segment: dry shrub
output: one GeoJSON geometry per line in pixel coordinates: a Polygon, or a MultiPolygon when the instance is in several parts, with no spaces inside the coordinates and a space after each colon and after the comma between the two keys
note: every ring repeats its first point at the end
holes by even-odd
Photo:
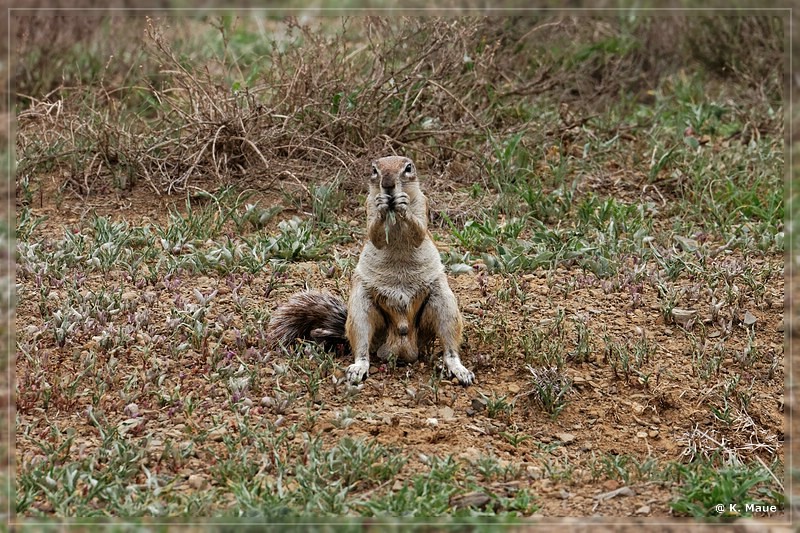
{"type": "MultiPolygon", "coordinates": [[[[623,96],[632,97],[656,86],[660,77],[686,64],[686,33],[702,21],[677,17],[606,18],[557,16],[546,17],[363,17],[341,19],[258,21],[265,29],[260,57],[238,56],[228,48],[239,35],[229,19],[211,23],[219,30],[224,52],[211,58],[175,52],[172,38],[177,33],[160,21],[149,21],[144,36],[144,66],[136,79],[111,81],[101,74],[92,86],[61,90],[55,98],[42,99],[20,114],[20,174],[28,178],[60,171],[65,185],[82,195],[113,187],[126,188],[143,179],[156,193],[168,193],[205,181],[220,185],[231,183],[267,188],[292,183],[305,192],[308,181],[336,179],[349,186],[364,173],[369,158],[396,152],[407,154],[435,173],[448,169],[466,182],[475,182],[486,174],[498,142],[521,134],[526,148],[539,146],[572,124],[555,124],[538,111],[567,102],[580,117],[596,113],[623,96]]],[[[736,64],[723,46],[716,55],[732,65],[726,73],[756,76],[762,63],[741,59],[736,64]]],[[[753,42],[758,49],[779,50],[760,21],[735,27],[762,38],[753,42]]]]}
{"type": "Polygon", "coordinates": [[[767,15],[746,16],[738,15],[693,17],[686,19],[683,29],[688,56],[699,62],[705,69],[726,79],[736,82],[742,80],[773,101],[781,101],[784,86],[785,56],[784,20],[780,17],[767,15]]]}
{"type": "MultiPolygon", "coordinates": [[[[121,65],[134,62],[140,44],[134,36],[138,37],[142,29],[141,25],[133,24],[137,18],[127,16],[126,9],[137,7],[142,3],[137,0],[112,0],[106,3],[95,0],[53,1],[23,0],[14,4],[16,11],[10,14],[11,44],[11,78],[16,97],[27,103],[27,96],[39,98],[63,86],[70,87],[93,84],[101,72],[108,76],[109,57],[114,55],[123,60],[112,64],[121,65]]],[[[167,8],[168,0],[147,2],[148,9],[167,8]]],[[[115,74],[120,78],[127,73],[123,71],[115,74]]]]}
{"type": "Polygon", "coordinates": [[[318,156],[327,152],[335,153],[342,161],[398,151],[408,153],[424,164],[432,165],[455,155],[472,140],[493,133],[501,136],[503,129],[514,126],[503,121],[499,104],[506,88],[515,87],[518,97],[533,93],[537,88],[526,75],[528,57],[502,50],[501,30],[511,19],[463,18],[418,18],[386,19],[370,17],[344,21],[343,31],[333,37],[290,20],[287,27],[302,39],[303,47],[290,47],[273,57],[275,67],[267,70],[264,80],[267,86],[277,88],[285,97],[274,96],[274,112],[289,117],[291,127],[285,129],[281,155],[293,158],[299,155],[321,163],[318,156]]]}

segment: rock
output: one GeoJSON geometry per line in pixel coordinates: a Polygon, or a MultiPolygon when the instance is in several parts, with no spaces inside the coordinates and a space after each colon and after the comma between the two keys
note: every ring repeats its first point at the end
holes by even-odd
{"type": "Polygon", "coordinates": [[[476,462],[481,456],[480,452],[477,448],[473,447],[468,447],[457,456],[461,459],[468,461],[472,463],[476,462]]]}
{"type": "Polygon", "coordinates": [[[697,312],[696,310],[685,309],[677,308],[673,308],[671,312],[671,316],[676,323],[685,329],[690,329],[694,323],[696,318],[697,312]]]}
{"type": "Polygon", "coordinates": [[[785,330],[785,322],[786,321],[782,320],[781,321],[776,328],[777,331],[783,333],[785,330]]]}
{"type": "Polygon", "coordinates": [[[214,441],[218,442],[222,441],[227,432],[226,428],[223,426],[215,428],[208,433],[208,438],[214,441]]]}
{"type": "Polygon", "coordinates": [[[491,500],[491,497],[482,492],[476,491],[460,495],[451,497],[449,501],[450,506],[457,509],[472,508],[484,509],[491,500]]]}
{"type": "Polygon", "coordinates": [[[659,434],[659,431],[657,430],[651,430],[648,432],[648,436],[651,438],[657,438],[659,434]]]}
{"type": "Polygon", "coordinates": [[[750,326],[754,325],[757,321],[757,318],[748,311],[745,311],[743,322],[746,326],[750,326]]]}
{"type": "Polygon", "coordinates": [[[467,408],[466,411],[467,416],[472,417],[476,414],[476,411],[470,407],[471,408],[467,408]]]}
{"type": "Polygon", "coordinates": [[[515,394],[520,392],[520,386],[514,383],[510,383],[507,388],[510,393],[515,394]]]}
{"type": "Polygon", "coordinates": [[[471,407],[476,413],[480,412],[486,408],[487,401],[483,398],[474,398],[471,403],[471,407]]]}
{"type": "Polygon", "coordinates": [[[639,438],[646,438],[648,437],[648,433],[644,431],[640,431],[636,433],[636,437],[639,438]]]}
{"type": "Polygon", "coordinates": [[[568,444],[574,441],[576,437],[573,434],[569,433],[559,433],[554,436],[558,439],[564,444],[568,444]]]}
{"type": "Polygon", "coordinates": [[[138,296],[138,292],[129,291],[125,291],[121,296],[121,300],[124,301],[131,301],[135,300],[138,296]]]}
{"type": "Polygon", "coordinates": [[[195,490],[199,490],[203,489],[206,485],[206,481],[202,475],[197,474],[193,474],[188,477],[188,484],[191,488],[195,490]]]}
{"type": "Polygon", "coordinates": [[[441,418],[446,421],[455,420],[455,414],[452,408],[448,406],[444,406],[438,410],[438,413],[441,418]]]}
{"type": "Polygon", "coordinates": [[[435,418],[427,418],[426,421],[426,425],[433,427],[438,426],[438,420],[435,418]]]}
{"type": "Polygon", "coordinates": [[[635,515],[649,515],[651,511],[651,509],[649,505],[643,505],[634,512],[635,515]]]}
{"type": "Polygon", "coordinates": [[[529,478],[533,480],[537,480],[542,479],[543,475],[543,471],[541,468],[533,466],[529,466],[526,468],[526,472],[529,478]]]}
{"type": "Polygon", "coordinates": [[[373,365],[369,367],[369,374],[371,375],[376,374],[379,370],[380,369],[376,366],[373,365]]]}
{"type": "Polygon", "coordinates": [[[614,498],[618,496],[634,496],[635,492],[629,487],[620,487],[620,488],[604,493],[594,496],[594,500],[606,500],[614,498]]]}

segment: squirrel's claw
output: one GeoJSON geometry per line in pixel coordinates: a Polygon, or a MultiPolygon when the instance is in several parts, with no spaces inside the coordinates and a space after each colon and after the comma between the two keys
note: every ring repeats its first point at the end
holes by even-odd
{"type": "Polygon", "coordinates": [[[394,207],[397,212],[402,216],[404,216],[408,208],[409,202],[409,197],[407,193],[403,192],[398,192],[394,197],[394,207]]]}
{"type": "Polygon", "coordinates": [[[390,197],[385,194],[378,194],[375,199],[376,210],[381,217],[385,217],[390,208],[390,197]]]}
{"type": "Polygon", "coordinates": [[[369,369],[369,363],[366,361],[357,361],[357,362],[349,366],[346,372],[346,376],[347,380],[351,385],[355,385],[359,383],[365,379],[369,369]]]}
{"type": "Polygon", "coordinates": [[[474,381],[474,373],[469,370],[460,363],[460,361],[448,360],[450,361],[445,361],[448,372],[459,381],[460,384],[464,386],[470,386],[474,381]]]}

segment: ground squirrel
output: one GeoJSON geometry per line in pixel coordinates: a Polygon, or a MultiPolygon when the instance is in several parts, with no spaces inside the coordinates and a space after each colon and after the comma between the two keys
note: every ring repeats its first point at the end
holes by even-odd
{"type": "Polygon", "coordinates": [[[375,353],[380,360],[387,360],[394,356],[399,361],[409,363],[418,360],[419,351],[438,337],[444,350],[444,366],[462,385],[471,385],[475,375],[460,362],[459,349],[462,338],[463,321],[454,295],[450,288],[438,251],[427,228],[428,209],[427,200],[420,188],[414,163],[407,157],[389,156],[372,162],[367,203],[367,239],[352,277],[351,293],[346,308],[343,301],[331,294],[317,291],[305,291],[294,295],[274,312],[269,325],[269,338],[274,343],[288,344],[299,338],[308,338],[329,344],[336,344],[348,340],[356,361],[346,371],[347,380],[354,385],[367,377],[370,353],[375,353]]]}

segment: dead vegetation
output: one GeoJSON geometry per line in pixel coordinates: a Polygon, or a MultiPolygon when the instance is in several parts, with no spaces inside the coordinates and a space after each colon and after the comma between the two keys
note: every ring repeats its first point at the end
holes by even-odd
{"type": "MultiPolygon", "coordinates": [[[[780,98],[782,73],[780,18],[752,17],[741,23],[723,18],[653,17],[635,25],[612,19],[569,16],[543,17],[390,18],[368,17],[343,18],[341,31],[321,31],[317,23],[287,19],[284,25],[267,20],[261,30],[264,41],[248,49],[236,48],[239,29],[253,20],[222,17],[212,23],[219,31],[216,50],[199,49],[197,56],[176,55],[171,40],[185,35],[184,21],[152,18],[130,26],[113,17],[103,21],[61,15],[43,25],[36,18],[22,17],[17,26],[17,55],[36,60],[16,63],[14,86],[19,103],[18,180],[35,181],[43,174],[62,174],[61,187],[81,196],[144,184],[160,194],[184,189],[189,183],[241,183],[250,177],[269,189],[275,181],[304,182],[321,167],[330,175],[360,175],[363,159],[377,153],[404,152],[435,172],[450,169],[463,182],[490,181],[493,150],[500,140],[519,134],[530,147],[585,123],[619,98],[646,99],[661,77],[694,60],[722,76],[744,78],[757,94],[780,98]],[[542,128],[542,119],[528,112],[530,99],[555,100],[568,107],[557,130],[542,128]],[[115,47],[110,36],[119,32],[141,33],[115,47]],[[731,53],[738,39],[754,43],[745,55],[731,53]],[[69,52],[56,60],[51,43],[69,52]],[[712,48],[705,39],[719,39],[721,44],[712,48]],[[67,67],[79,58],[76,70],[67,67]]],[[[758,127],[777,128],[775,121],[758,127]]]]}

